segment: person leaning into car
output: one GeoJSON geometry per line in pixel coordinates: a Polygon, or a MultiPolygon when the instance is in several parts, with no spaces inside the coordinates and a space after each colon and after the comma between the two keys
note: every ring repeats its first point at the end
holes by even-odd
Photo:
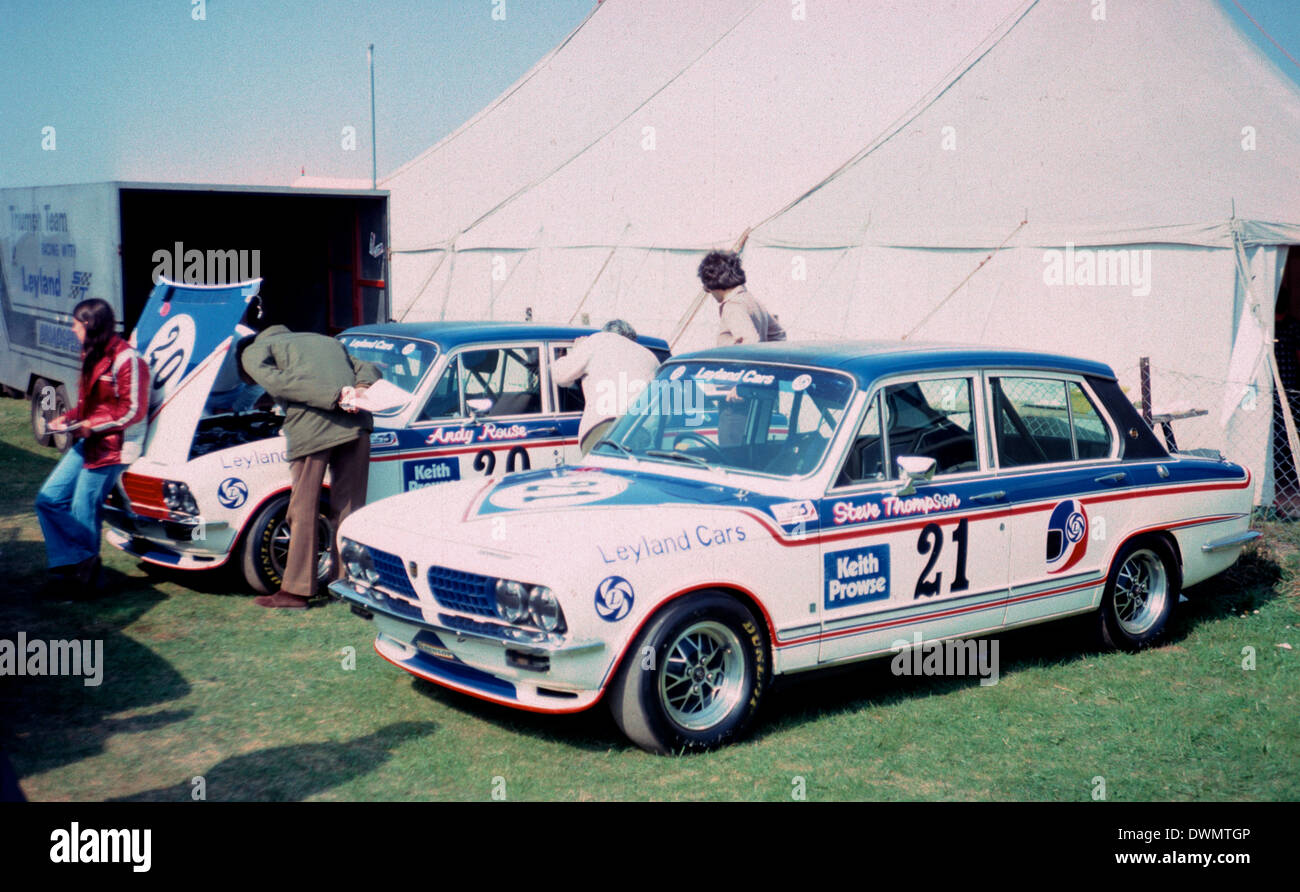
{"type": "MultiPolygon", "coordinates": [[[[351,358],[338,340],[321,334],[292,331],[285,326],[258,319],[264,330],[240,343],[237,354],[239,367],[284,408],[285,418],[281,431],[287,439],[292,488],[287,514],[290,533],[289,552],[280,591],[254,599],[258,605],[269,608],[304,609],[317,584],[317,524],[318,504],[326,468],[331,472],[330,507],[334,530],[350,513],[365,504],[369,464],[369,432],[373,426],[370,414],[347,406],[354,395],[382,377],[376,365],[351,358]]],[[[337,553],[333,555],[335,568],[342,568],[337,553]]],[[[331,554],[337,549],[330,543],[331,554]]]]}

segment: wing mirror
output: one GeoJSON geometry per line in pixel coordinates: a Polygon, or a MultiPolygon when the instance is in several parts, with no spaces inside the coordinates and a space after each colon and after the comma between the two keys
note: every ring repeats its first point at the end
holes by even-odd
{"type": "Polygon", "coordinates": [[[936,460],[932,457],[927,457],[904,455],[897,458],[897,465],[899,469],[902,483],[895,495],[902,496],[914,494],[917,482],[927,482],[933,478],[936,468],[936,460]]]}

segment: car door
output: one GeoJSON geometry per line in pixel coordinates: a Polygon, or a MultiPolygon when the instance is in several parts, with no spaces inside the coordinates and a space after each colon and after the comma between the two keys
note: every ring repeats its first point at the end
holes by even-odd
{"type": "Polygon", "coordinates": [[[925,640],[995,630],[1002,625],[1007,587],[1010,544],[1004,495],[990,478],[980,378],[974,371],[909,376],[885,381],[874,390],[864,409],[855,436],[822,503],[821,660],[822,664],[889,651],[900,641],[925,640]],[[900,478],[897,459],[904,455],[934,460],[934,477],[910,483],[900,478]]]}
{"type": "Polygon", "coordinates": [[[372,481],[385,473],[374,466],[395,462],[400,463],[400,477],[388,473],[390,486],[394,484],[403,492],[438,483],[480,476],[495,476],[536,467],[555,467],[562,463],[565,440],[561,424],[554,415],[542,364],[543,343],[531,341],[464,346],[453,351],[408,427],[397,436],[400,448],[372,456],[372,481]]]}
{"type": "Polygon", "coordinates": [[[1082,377],[1042,372],[1007,371],[986,376],[994,458],[1001,486],[1008,494],[1012,534],[1011,591],[1006,620],[1009,625],[1087,610],[1096,603],[1108,569],[1110,530],[1121,531],[1129,527],[1134,501],[1122,496],[1138,483],[1117,459],[1119,435],[1082,377]]]}

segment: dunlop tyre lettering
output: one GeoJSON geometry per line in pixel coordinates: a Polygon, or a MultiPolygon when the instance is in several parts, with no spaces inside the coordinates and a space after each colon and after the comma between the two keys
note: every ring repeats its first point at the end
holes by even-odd
{"type": "Polygon", "coordinates": [[[642,661],[625,657],[608,695],[615,723],[640,747],[663,755],[711,749],[742,736],[754,719],[768,685],[770,670],[767,640],[752,612],[730,595],[706,591],[685,596],[669,603],[647,623],[626,654],[654,653],[653,669],[642,669],[642,661]],[[703,691],[699,696],[685,693],[697,686],[703,691]]]}

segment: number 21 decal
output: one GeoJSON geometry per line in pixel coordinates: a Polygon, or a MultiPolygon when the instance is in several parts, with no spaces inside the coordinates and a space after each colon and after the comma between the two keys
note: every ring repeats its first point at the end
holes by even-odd
{"type": "MultiPolygon", "coordinates": [[[[921,531],[917,544],[917,553],[930,556],[915,586],[914,598],[932,597],[940,594],[943,575],[942,571],[934,573],[933,580],[929,578],[941,554],[943,543],[942,528],[936,523],[928,523],[921,531]]],[[[950,593],[963,591],[970,587],[966,572],[968,519],[963,518],[951,535],[957,546],[957,554],[955,572],[952,583],[948,589],[950,593]]]]}

